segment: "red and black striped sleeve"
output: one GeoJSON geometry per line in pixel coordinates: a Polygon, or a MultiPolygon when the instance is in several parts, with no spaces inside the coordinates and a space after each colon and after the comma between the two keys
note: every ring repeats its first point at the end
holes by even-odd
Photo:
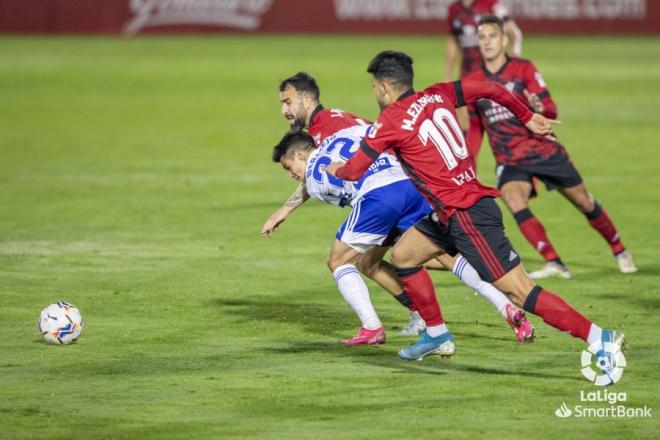
{"type": "Polygon", "coordinates": [[[464,80],[454,82],[454,88],[456,96],[457,107],[467,104],[471,104],[482,98],[490,99],[507,108],[523,123],[529,122],[532,118],[534,113],[529,109],[527,105],[521,101],[502,86],[492,81],[482,81],[464,80]]]}

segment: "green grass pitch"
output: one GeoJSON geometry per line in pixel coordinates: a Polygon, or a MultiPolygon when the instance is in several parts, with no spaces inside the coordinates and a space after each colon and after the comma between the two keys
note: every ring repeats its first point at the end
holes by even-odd
{"type": "MultiPolygon", "coordinates": [[[[580,375],[580,353],[585,344],[532,319],[539,333],[536,343],[521,347],[493,308],[447,273],[433,273],[445,317],[458,340],[455,358],[406,363],[397,358],[397,350],[414,340],[395,335],[407,320],[406,311],[370,282],[372,298],[388,330],[389,342],[381,347],[342,348],[336,341],[354,333],[358,323],[339,295],[324,262],[335,232],[347,212],[312,201],[295,213],[270,240],[258,235],[264,221],[296,186],[270,158],[271,148],[286,128],[277,99],[278,80],[303,69],[318,77],[324,103],[372,118],[378,113],[365,69],[375,52],[394,47],[414,56],[418,88],[439,80],[443,72],[443,39],[391,37],[206,37],[172,38],[0,38],[0,438],[272,438],[276,439],[495,438],[658,438],[658,413],[650,419],[557,418],[553,412],[563,403],[580,406],[580,392],[597,390],[580,375]],[[46,346],[37,334],[36,319],[41,308],[61,298],[78,305],[86,321],[79,343],[64,347],[46,346]]],[[[595,196],[607,208],[640,267],[639,274],[620,275],[606,245],[577,212],[557,194],[545,192],[531,205],[574,275],[574,279],[543,282],[601,325],[625,330],[631,343],[624,376],[610,391],[627,392],[626,406],[658,409],[660,240],[658,236],[660,89],[660,41],[656,38],[528,38],[523,52],[538,64],[557,102],[562,123],[558,133],[595,196]]],[[[509,235],[530,270],[543,263],[518,232],[510,214],[504,212],[509,235]]],[[[481,180],[493,184],[495,171],[487,146],[479,159],[481,180]]]]}

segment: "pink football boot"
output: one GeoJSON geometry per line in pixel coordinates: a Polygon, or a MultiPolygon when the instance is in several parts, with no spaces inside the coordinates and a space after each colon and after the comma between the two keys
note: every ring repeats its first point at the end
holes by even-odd
{"type": "Polygon", "coordinates": [[[526,317],[524,311],[511,304],[506,304],[506,310],[507,316],[506,320],[516,334],[517,339],[521,343],[533,342],[535,335],[535,330],[530,321],[526,317]]]}
{"type": "Polygon", "coordinates": [[[362,327],[359,332],[355,337],[341,341],[344,345],[366,345],[364,344],[377,345],[385,343],[385,332],[383,327],[373,330],[369,330],[362,327]]]}

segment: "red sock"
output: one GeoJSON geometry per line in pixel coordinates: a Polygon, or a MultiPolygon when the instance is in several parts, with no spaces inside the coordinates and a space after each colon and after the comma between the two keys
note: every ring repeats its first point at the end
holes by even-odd
{"type": "Polygon", "coordinates": [[[619,235],[616,228],[607,214],[607,212],[596,202],[594,211],[586,215],[592,228],[598,231],[603,238],[607,241],[611,248],[613,253],[617,254],[624,251],[625,248],[621,242],[619,235]]]}
{"type": "Polygon", "coordinates": [[[418,312],[426,322],[427,326],[439,325],[444,323],[439,304],[436,297],[432,280],[428,272],[425,268],[401,269],[397,268],[397,272],[404,286],[405,291],[409,296],[418,312]]]}
{"type": "Polygon", "coordinates": [[[550,261],[559,259],[558,255],[548,238],[545,230],[543,226],[533,215],[529,209],[525,209],[515,213],[514,216],[522,233],[530,244],[541,254],[546,261],[550,261]]]}
{"type": "Polygon", "coordinates": [[[535,286],[530,293],[525,302],[524,309],[541,317],[545,323],[571,335],[587,341],[592,322],[581,314],[560,297],[548,291],[543,289],[539,286],[535,286]]]}

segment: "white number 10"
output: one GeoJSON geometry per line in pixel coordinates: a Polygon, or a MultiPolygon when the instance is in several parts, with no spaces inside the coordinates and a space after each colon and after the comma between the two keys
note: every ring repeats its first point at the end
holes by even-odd
{"type": "Polygon", "coordinates": [[[464,159],[468,157],[468,152],[462,132],[457,122],[451,112],[444,108],[437,108],[433,114],[433,120],[427,119],[422,122],[419,129],[419,137],[423,144],[427,145],[429,139],[431,140],[445,161],[448,170],[451,170],[458,165],[457,159],[464,159]]]}

